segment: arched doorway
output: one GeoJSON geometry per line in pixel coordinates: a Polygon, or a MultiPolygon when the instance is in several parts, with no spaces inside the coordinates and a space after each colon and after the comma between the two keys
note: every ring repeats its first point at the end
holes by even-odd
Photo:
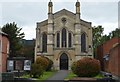
{"type": "Polygon", "coordinates": [[[68,70],[68,57],[66,53],[63,53],[60,57],[60,70],[68,70]]]}

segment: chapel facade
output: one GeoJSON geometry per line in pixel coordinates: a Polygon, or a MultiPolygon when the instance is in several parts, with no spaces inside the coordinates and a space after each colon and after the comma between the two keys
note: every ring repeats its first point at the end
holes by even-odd
{"type": "Polygon", "coordinates": [[[36,35],[35,55],[35,59],[40,56],[44,56],[49,58],[54,61],[53,67],[54,69],[59,70],[70,70],[71,66],[71,65],[73,62],[78,60],[84,57],[93,57],[92,39],[92,29],[91,22],[88,22],[81,19],[80,14],[81,16],[80,9],[80,3],[78,0],[75,5],[76,7],[76,12],[74,13],[68,10],[64,9],[61,10],[55,13],[53,13],[53,3],[50,1],[48,4],[48,19],[40,22],[37,22],[36,35]]]}

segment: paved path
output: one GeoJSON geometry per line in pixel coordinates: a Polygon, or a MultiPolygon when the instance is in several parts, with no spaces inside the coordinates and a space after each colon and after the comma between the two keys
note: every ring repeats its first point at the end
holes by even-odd
{"type": "Polygon", "coordinates": [[[44,82],[49,82],[51,79],[52,82],[56,80],[58,81],[56,82],[63,82],[64,78],[68,75],[69,71],[67,70],[61,70],[59,71],[54,75],[46,81],[44,82]]]}

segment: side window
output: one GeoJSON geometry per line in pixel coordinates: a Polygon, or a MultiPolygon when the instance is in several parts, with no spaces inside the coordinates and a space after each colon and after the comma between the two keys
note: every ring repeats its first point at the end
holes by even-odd
{"type": "Polygon", "coordinates": [[[67,46],[72,47],[72,34],[70,32],[68,35],[68,43],[69,45],[67,46]]]}
{"type": "Polygon", "coordinates": [[[81,36],[81,52],[86,52],[86,34],[84,32],[81,36]]]}
{"type": "Polygon", "coordinates": [[[57,43],[57,47],[60,47],[60,33],[57,33],[57,37],[56,41],[57,43]]]}
{"type": "Polygon", "coordinates": [[[47,35],[48,34],[44,33],[42,35],[42,52],[47,52],[47,35]]]}

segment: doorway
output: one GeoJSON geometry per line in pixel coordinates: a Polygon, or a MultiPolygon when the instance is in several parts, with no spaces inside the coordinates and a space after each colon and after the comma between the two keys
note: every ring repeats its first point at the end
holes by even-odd
{"type": "Polygon", "coordinates": [[[63,53],[60,57],[60,70],[68,70],[68,60],[69,62],[67,54],[65,53],[63,53]]]}

